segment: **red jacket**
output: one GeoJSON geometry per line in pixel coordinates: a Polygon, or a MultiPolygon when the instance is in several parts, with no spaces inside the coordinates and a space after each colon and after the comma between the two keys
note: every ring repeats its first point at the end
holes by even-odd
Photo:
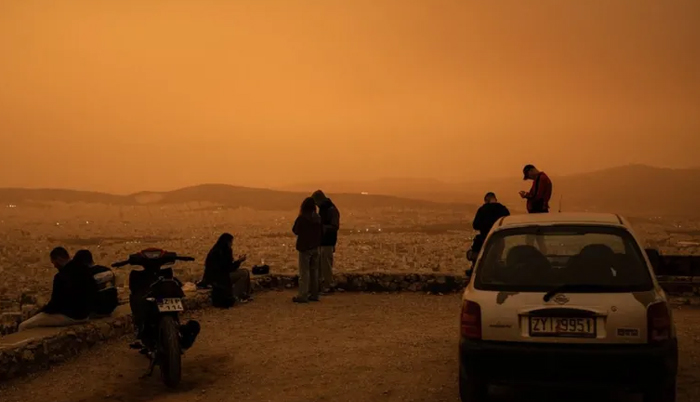
{"type": "Polygon", "coordinates": [[[552,193],[552,183],[548,176],[544,172],[540,172],[533,182],[532,186],[525,198],[527,199],[527,209],[528,213],[534,213],[549,212],[549,203],[552,193]]]}

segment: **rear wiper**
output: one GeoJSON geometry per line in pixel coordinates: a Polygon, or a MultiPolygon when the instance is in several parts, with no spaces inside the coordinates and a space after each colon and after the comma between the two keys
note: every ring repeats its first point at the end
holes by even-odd
{"type": "Polygon", "coordinates": [[[612,288],[606,285],[586,284],[563,284],[558,286],[557,286],[546,293],[543,298],[544,301],[547,302],[554,296],[559,293],[567,291],[593,291],[608,290],[612,288]]]}

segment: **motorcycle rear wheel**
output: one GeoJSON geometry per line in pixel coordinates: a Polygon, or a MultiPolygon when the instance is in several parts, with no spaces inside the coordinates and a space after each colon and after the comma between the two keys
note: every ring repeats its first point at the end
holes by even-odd
{"type": "Polygon", "coordinates": [[[160,355],[158,359],[162,379],[165,385],[170,388],[174,388],[178,386],[181,379],[181,351],[179,335],[179,326],[175,318],[169,315],[165,315],[160,318],[159,327],[159,341],[160,345],[159,352],[160,355]]]}

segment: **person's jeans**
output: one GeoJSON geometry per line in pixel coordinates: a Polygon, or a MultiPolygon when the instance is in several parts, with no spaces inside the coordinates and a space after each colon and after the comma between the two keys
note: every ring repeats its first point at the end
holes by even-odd
{"type": "Polygon", "coordinates": [[[24,331],[32,328],[45,327],[62,327],[85,323],[88,319],[77,320],[61,314],[48,314],[42,312],[21,323],[18,328],[18,331],[24,331]]]}
{"type": "Polygon", "coordinates": [[[315,249],[299,252],[299,283],[298,298],[302,300],[307,300],[310,298],[318,298],[319,294],[319,260],[320,252],[316,247],[315,249]]]}
{"type": "Polygon", "coordinates": [[[334,256],[335,246],[321,246],[319,249],[319,275],[322,289],[327,290],[333,286],[333,272],[334,256]]]}

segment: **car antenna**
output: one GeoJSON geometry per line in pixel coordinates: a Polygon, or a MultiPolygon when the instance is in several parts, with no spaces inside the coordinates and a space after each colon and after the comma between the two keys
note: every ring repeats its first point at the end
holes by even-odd
{"type": "Polygon", "coordinates": [[[559,208],[558,212],[561,213],[562,211],[562,203],[563,195],[564,194],[560,195],[559,208]]]}

